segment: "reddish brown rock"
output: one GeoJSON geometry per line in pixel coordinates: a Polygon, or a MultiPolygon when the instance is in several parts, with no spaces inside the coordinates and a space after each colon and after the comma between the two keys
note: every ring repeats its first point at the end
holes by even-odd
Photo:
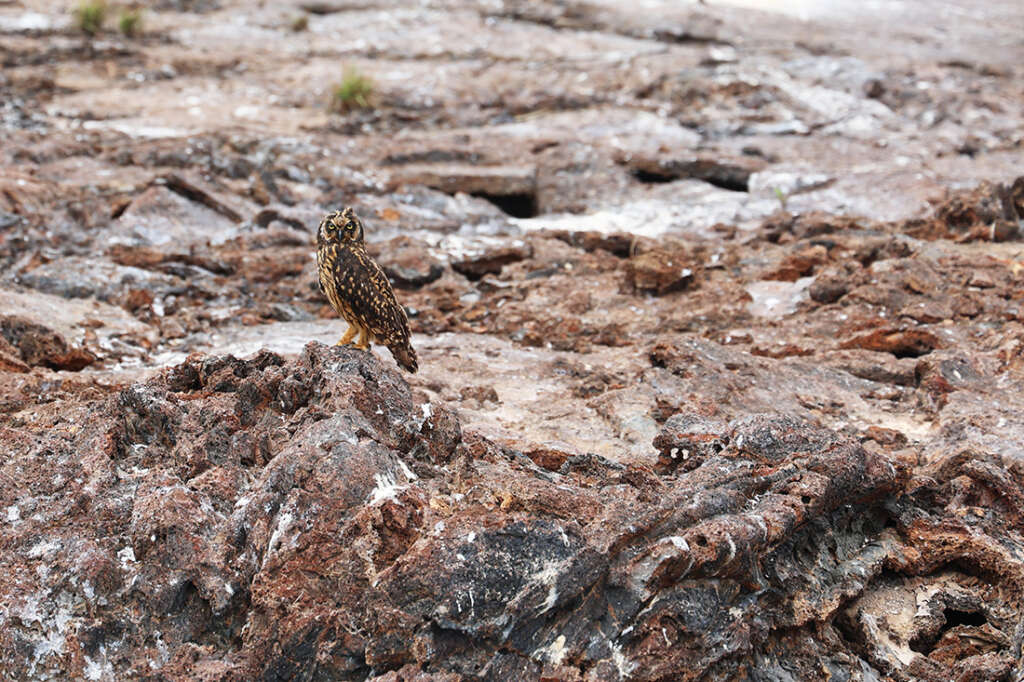
{"type": "Polygon", "coordinates": [[[487,274],[499,274],[505,265],[518,262],[530,257],[532,253],[532,247],[526,243],[519,242],[504,246],[478,248],[472,247],[468,252],[457,255],[451,262],[452,268],[457,272],[473,280],[479,279],[487,274]]]}
{"type": "MultiPolygon", "coordinates": [[[[813,274],[817,268],[828,261],[828,253],[823,245],[815,245],[803,249],[789,256],[773,270],[763,275],[762,279],[793,282],[802,277],[813,274]]],[[[831,301],[814,298],[823,302],[831,302],[831,301]]]]}
{"type": "Polygon", "coordinates": [[[626,3],[513,0],[482,3],[308,2],[309,20],[240,0],[156,2],[146,20],[189,40],[70,36],[66,4],[26,0],[0,13],[4,44],[0,93],[0,314],[36,325],[0,342],[0,678],[16,680],[454,680],[614,682],[618,680],[1015,680],[1021,676],[1024,358],[1019,147],[1024,108],[1019,84],[1021,4],[980,0],[954,18],[919,0],[816,12],[812,31],[789,12],[656,0],[645,13],[626,3]],[[323,212],[352,204],[366,220],[372,251],[402,290],[421,363],[418,375],[394,374],[389,356],[323,347],[342,331],[317,287],[313,232],[323,212]],[[373,107],[329,115],[324,98],[357,68],[374,83],[373,107]],[[21,352],[58,358],[61,341],[97,356],[77,373],[26,362],[21,352]],[[652,255],[678,253],[695,278],[684,283],[652,255]]]}
{"type": "Polygon", "coordinates": [[[837,216],[818,211],[809,211],[795,214],[786,212],[775,213],[765,220],[761,227],[767,239],[771,241],[786,242],[795,239],[804,239],[833,233],[859,229],[863,227],[863,221],[851,216],[837,216]]]}
{"type": "Polygon", "coordinates": [[[0,335],[0,371],[15,372],[28,372],[30,366],[21,359],[21,353],[18,347],[10,343],[4,336],[0,335]]]}
{"type": "Polygon", "coordinates": [[[621,258],[631,257],[639,247],[649,247],[656,242],[650,239],[627,233],[607,233],[588,231],[549,230],[542,233],[590,252],[599,249],[609,252],[621,258]]]}
{"type": "Polygon", "coordinates": [[[880,383],[910,386],[916,384],[915,372],[918,361],[914,357],[899,358],[888,352],[857,349],[850,349],[830,352],[828,356],[832,365],[849,373],[854,376],[880,383]]]}
{"type": "Polygon", "coordinates": [[[935,221],[945,232],[944,236],[958,237],[962,241],[982,240],[989,241],[1005,241],[1018,237],[1020,232],[1019,222],[1024,214],[1024,178],[1017,178],[1012,184],[981,183],[976,189],[951,192],[935,209],[935,221]]]}
{"type": "Polygon", "coordinates": [[[387,242],[370,244],[367,251],[376,258],[394,285],[401,288],[415,289],[435,281],[441,277],[444,271],[444,263],[430,255],[428,246],[425,242],[408,237],[397,237],[387,242]]]}
{"type": "Polygon", "coordinates": [[[702,154],[687,158],[652,158],[644,156],[636,156],[628,160],[628,164],[634,177],[643,182],[653,183],[666,182],[679,179],[692,179],[701,180],[725,189],[744,192],[748,191],[750,176],[766,167],[767,163],[761,158],[749,156],[734,156],[702,154]]]}
{"type": "Polygon", "coordinates": [[[723,451],[729,441],[721,435],[725,432],[725,424],[719,421],[696,415],[676,414],[667,420],[653,443],[660,453],[658,463],[660,471],[669,472],[680,466],[685,472],[699,466],[707,459],[723,451]]]}
{"type": "MultiPolygon", "coordinates": [[[[416,404],[401,376],[364,352],[310,344],[295,361],[264,352],[249,360],[197,355],[149,382],[131,386],[92,409],[87,425],[64,441],[55,435],[19,443],[19,462],[34,462],[46,481],[61,470],[78,479],[56,493],[63,502],[47,518],[32,517],[33,497],[10,488],[1,502],[18,523],[5,532],[13,550],[0,559],[8,576],[46,560],[48,568],[27,581],[0,581],[4,598],[23,614],[0,638],[6,656],[65,630],[68,659],[47,659],[70,676],[82,674],[103,646],[110,669],[128,676],[148,670],[218,679],[327,674],[342,678],[447,680],[489,669],[495,679],[624,679],[696,679],[699,670],[734,676],[754,657],[785,658],[797,645],[787,638],[792,629],[821,627],[835,635],[862,627],[885,605],[924,589],[935,595],[937,626],[914,622],[904,641],[928,642],[930,656],[902,669],[884,661],[892,641],[868,632],[845,650],[891,670],[949,670],[982,655],[988,670],[1004,670],[1012,636],[995,609],[1019,609],[980,584],[906,571],[874,581],[885,566],[940,566],[951,550],[912,509],[950,485],[979,496],[993,486],[1020,500],[1024,495],[996,466],[964,460],[916,489],[917,503],[905,497],[906,464],[864,449],[840,434],[790,418],[751,417],[728,424],[704,417],[675,415],[656,439],[666,477],[591,455],[571,454],[540,469],[515,452],[479,439],[463,442],[457,418],[428,403],[416,404]],[[33,597],[68,584],[66,599],[90,608],[63,621],[60,602],[33,597]],[[976,614],[967,629],[942,628],[952,609],[976,614]],[[151,643],[152,626],[161,629],[161,650],[151,643]],[[992,645],[974,645],[983,630],[992,645]],[[830,620],[844,602],[844,620],[830,620]]],[[[992,539],[963,528],[955,541],[995,548],[992,539]]],[[[1005,580],[1016,574],[992,555],[1005,580]]]]}
{"type": "Polygon", "coordinates": [[[453,163],[434,164],[410,164],[398,167],[391,171],[391,182],[394,186],[409,185],[422,185],[450,194],[463,193],[487,199],[507,214],[517,217],[531,217],[537,213],[537,169],[527,165],[494,166],[472,165],[453,163]]]}
{"type": "Polygon", "coordinates": [[[536,170],[528,166],[474,166],[459,164],[439,163],[437,164],[410,164],[399,166],[392,172],[392,182],[399,184],[415,184],[428,186],[448,193],[463,192],[467,194],[491,196],[495,197],[534,194],[536,187],[536,170]]]}
{"type": "Polygon", "coordinates": [[[859,268],[854,266],[826,268],[822,270],[811,285],[808,292],[811,299],[820,303],[827,304],[836,302],[859,284],[854,275],[859,268]]]}
{"type": "Polygon", "coordinates": [[[882,328],[869,333],[856,336],[841,343],[839,348],[850,349],[855,348],[890,353],[898,358],[917,357],[931,352],[941,345],[940,341],[936,335],[926,330],[914,329],[903,330],[888,328],[882,328]]]}
{"type": "Polygon", "coordinates": [[[681,290],[693,282],[696,265],[685,252],[657,250],[634,256],[627,261],[624,266],[626,288],[631,291],[662,295],[681,290]]]}
{"type": "MultiPolygon", "coordinates": [[[[85,348],[71,348],[63,337],[47,327],[18,316],[0,316],[0,333],[9,348],[17,348],[22,361],[28,365],[36,365],[59,369],[78,371],[94,362],[97,358],[85,348]]],[[[19,371],[18,363],[11,363],[14,371],[19,371]]]]}

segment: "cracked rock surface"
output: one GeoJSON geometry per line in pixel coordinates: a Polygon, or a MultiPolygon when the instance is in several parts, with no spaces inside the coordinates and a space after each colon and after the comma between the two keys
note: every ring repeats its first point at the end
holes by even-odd
{"type": "Polygon", "coordinates": [[[1024,363],[1024,180],[1020,166],[1024,103],[1020,3],[850,3],[534,1],[163,2],[146,9],[140,35],[118,34],[115,16],[92,38],[75,29],[70,3],[0,2],[0,679],[508,681],[517,680],[1014,680],[1024,675],[1024,363]],[[345,331],[316,285],[313,233],[322,214],[347,204],[364,216],[369,244],[408,310],[421,372],[404,374],[386,354],[330,346],[345,331]],[[353,69],[373,82],[365,107],[330,103],[337,84],[353,69]]]}

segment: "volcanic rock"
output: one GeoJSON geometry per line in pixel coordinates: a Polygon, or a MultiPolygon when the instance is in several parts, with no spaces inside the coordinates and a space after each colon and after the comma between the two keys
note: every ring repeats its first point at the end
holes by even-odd
{"type": "Polygon", "coordinates": [[[1021,251],[1021,3],[979,0],[954,17],[921,0],[892,3],[805,3],[798,17],[786,3],[333,0],[289,6],[236,0],[151,2],[141,36],[82,35],[64,3],[0,2],[0,605],[0,678],[16,680],[455,680],[611,682],[618,680],[1004,680],[1021,678],[1024,529],[1024,258],[1021,251]],[[344,327],[316,284],[315,228],[323,214],[351,205],[365,219],[369,249],[395,283],[421,364],[415,376],[398,370],[386,349],[332,348],[344,327]],[[329,105],[353,85],[372,87],[371,107],[329,105]]]}
{"type": "Polygon", "coordinates": [[[633,291],[651,293],[662,295],[681,290],[693,281],[695,264],[685,252],[658,250],[644,253],[633,257],[626,261],[624,267],[626,288],[633,291]]]}
{"type": "Polygon", "coordinates": [[[863,631],[848,647],[889,670],[902,670],[890,647],[927,638],[936,652],[963,645],[982,627],[991,644],[967,654],[915,655],[908,670],[950,671],[968,656],[985,656],[985,669],[1006,670],[1018,605],[997,590],[1018,571],[993,549],[1007,538],[981,516],[977,528],[947,524],[943,542],[933,540],[937,521],[918,518],[910,510],[951,485],[1004,490],[1010,510],[1024,492],[988,464],[966,460],[906,497],[909,472],[902,462],[868,450],[837,433],[789,418],[752,417],[729,424],[683,414],[671,418],[654,443],[666,456],[663,476],[593,457],[570,456],[556,472],[530,466],[500,446],[463,442],[455,414],[414,399],[400,374],[362,352],[311,344],[294,361],[266,352],[247,360],[196,355],[153,379],[77,409],[83,428],[54,427],[44,439],[21,441],[13,459],[35,467],[29,487],[4,493],[7,516],[3,598],[15,608],[0,643],[16,675],[27,675],[42,661],[52,673],[75,678],[98,664],[118,677],[159,669],[231,679],[323,675],[344,679],[407,679],[411,666],[440,677],[490,671],[500,679],[538,679],[547,668],[584,679],[695,679],[702,674],[739,675],[753,659],[778,664],[816,651],[806,638],[790,639],[793,629],[825,628],[835,640],[863,631]],[[914,616],[887,638],[863,629],[875,614],[924,590],[936,609],[914,616]],[[973,543],[1000,578],[993,585],[972,580],[969,568],[944,569],[957,543],[973,543]],[[972,629],[943,631],[952,609],[971,614],[972,629]],[[68,656],[19,657],[55,640],[68,656]],[[866,588],[885,566],[905,567],[866,588]],[[55,474],[70,482],[54,491],[43,487],[55,474]],[[40,516],[41,494],[55,502],[40,516]],[[831,619],[851,593],[860,596],[831,619]],[[153,627],[161,632],[161,646],[152,644],[153,627]]]}
{"type": "Polygon", "coordinates": [[[439,279],[443,275],[445,263],[430,256],[427,244],[422,241],[407,237],[397,237],[387,242],[375,243],[369,246],[368,251],[375,257],[395,286],[402,288],[415,289],[439,279]]]}

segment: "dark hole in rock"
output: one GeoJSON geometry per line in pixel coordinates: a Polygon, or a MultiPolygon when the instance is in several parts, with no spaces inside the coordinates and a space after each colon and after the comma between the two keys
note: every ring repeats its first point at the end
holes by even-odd
{"type": "Polygon", "coordinates": [[[960,625],[979,626],[986,624],[987,620],[984,614],[980,612],[971,612],[963,611],[951,608],[946,608],[943,615],[946,619],[946,627],[949,629],[960,625]]]}
{"type": "Polygon", "coordinates": [[[679,178],[672,175],[655,173],[645,170],[638,169],[633,171],[632,174],[635,179],[646,184],[657,184],[671,182],[679,178]]]}
{"type": "Polygon", "coordinates": [[[538,215],[538,205],[536,195],[531,193],[493,194],[480,192],[472,195],[489,201],[508,215],[518,218],[530,218],[538,215]]]}
{"type": "Polygon", "coordinates": [[[748,177],[738,177],[725,173],[721,174],[707,173],[693,174],[695,175],[683,174],[659,173],[643,169],[635,169],[631,173],[636,180],[646,184],[657,184],[666,183],[685,178],[697,179],[726,190],[740,192],[749,192],[748,177]]]}
{"type": "Polygon", "coordinates": [[[742,180],[725,177],[705,177],[701,179],[715,186],[726,190],[738,192],[749,192],[748,180],[742,180]]]}
{"type": "Polygon", "coordinates": [[[703,547],[707,546],[708,542],[707,538],[703,535],[698,535],[694,538],[697,545],[703,547]]]}
{"type": "Polygon", "coordinates": [[[978,563],[967,557],[962,557],[956,560],[951,561],[939,567],[935,572],[944,569],[950,569],[958,571],[966,575],[978,578],[984,581],[996,583],[1000,582],[1000,577],[993,572],[985,569],[978,563]]]}
{"type": "Polygon", "coordinates": [[[948,607],[943,610],[944,624],[936,633],[924,633],[910,641],[909,645],[912,650],[925,655],[930,654],[934,649],[936,644],[947,631],[959,626],[981,626],[987,622],[985,615],[980,612],[970,612],[948,607]]]}
{"type": "Polygon", "coordinates": [[[806,495],[802,495],[800,499],[801,499],[802,504],[807,505],[811,504],[812,500],[811,496],[806,495]]]}
{"type": "Polygon", "coordinates": [[[856,623],[856,619],[851,617],[846,614],[840,613],[834,622],[836,628],[841,639],[847,642],[852,650],[862,655],[866,655],[867,647],[864,636],[863,631],[858,628],[856,623]]]}
{"type": "Polygon", "coordinates": [[[198,591],[192,581],[187,580],[182,583],[174,594],[172,603],[169,610],[172,613],[182,611],[190,601],[198,597],[198,591]]]}
{"type": "Polygon", "coordinates": [[[933,349],[929,348],[913,347],[898,347],[892,350],[892,355],[899,359],[910,358],[917,358],[929,354],[933,349]]]}

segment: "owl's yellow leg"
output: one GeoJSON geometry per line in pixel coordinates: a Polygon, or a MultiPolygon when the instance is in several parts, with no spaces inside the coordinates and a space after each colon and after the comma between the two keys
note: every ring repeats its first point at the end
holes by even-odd
{"type": "Polygon", "coordinates": [[[371,342],[369,333],[366,328],[359,328],[359,338],[355,345],[356,348],[363,350],[368,350],[371,342]]]}
{"type": "Polygon", "coordinates": [[[335,345],[342,346],[350,343],[355,336],[358,330],[356,326],[350,324],[349,328],[343,336],[335,345]]]}

